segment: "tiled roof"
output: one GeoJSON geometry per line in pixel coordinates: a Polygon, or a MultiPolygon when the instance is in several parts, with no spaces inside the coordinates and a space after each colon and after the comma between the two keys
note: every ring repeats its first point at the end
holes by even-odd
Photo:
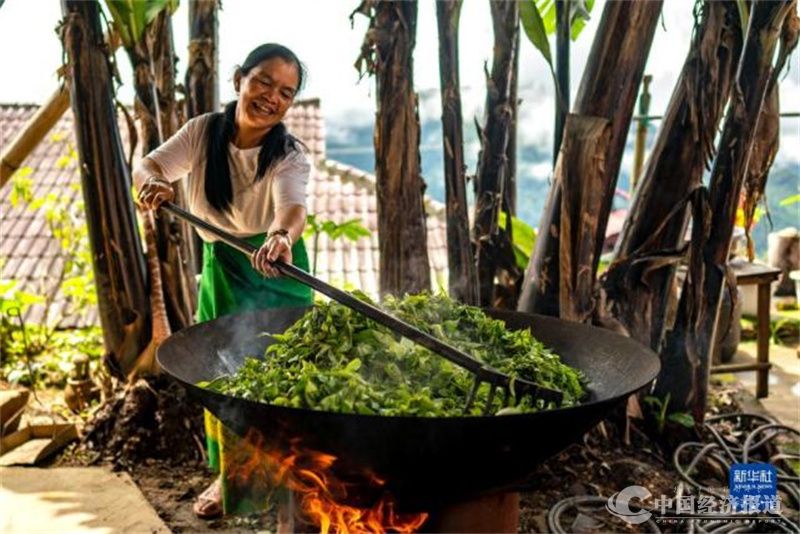
{"type": "MultiPolygon", "coordinates": [[[[316,162],[316,168],[309,185],[309,212],[316,214],[319,220],[332,220],[338,223],[357,218],[372,234],[355,242],[344,239],[331,240],[325,235],[320,236],[318,244],[317,277],[349,290],[357,288],[377,297],[378,285],[378,255],[377,218],[374,175],[325,158],[324,122],[320,111],[319,100],[299,101],[286,116],[287,127],[308,146],[316,162]]],[[[38,294],[53,290],[57,281],[54,276],[60,271],[60,247],[49,231],[43,210],[32,211],[20,206],[13,208],[9,199],[14,184],[11,180],[0,191],[0,278],[17,280],[19,289],[38,294]]],[[[31,168],[35,196],[40,197],[52,193],[76,201],[81,201],[80,180],[74,161],[65,167],[59,160],[74,142],[71,111],[68,111],[22,165],[31,168]]],[[[433,288],[446,287],[447,261],[444,205],[427,198],[429,252],[433,288]]],[[[7,144],[36,110],[36,105],[0,105],[0,146],[7,144]]],[[[89,310],[85,318],[73,317],[63,323],[64,327],[97,323],[97,310],[89,310]]],[[[44,315],[44,306],[34,305],[27,312],[25,321],[40,322],[44,315]]],[[[56,317],[66,302],[62,295],[56,295],[49,317],[56,317]]],[[[313,241],[306,244],[313,264],[315,251],[313,241]]],[[[126,147],[127,128],[120,129],[126,147]]]]}
{"type": "Polygon", "coordinates": [[[284,121],[289,131],[305,143],[315,160],[325,159],[326,155],[325,134],[324,121],[321,112],[320,103],[320,99],[309,99],[296,102],[284,117],[284,121]]]}
{"type": "MultiPolygon", "coordinates": [[[[315,175],[308,185],[309,211],[322,220],[331,220],[340,223],[353,219],[360,219],[362,223],[372,234],[368,237],[363,237],[355,243],[344,239],[331,240],[324,234],[319,237],[319,256],[317,268],[317,276],[335,285],[346,288],[358,288],[371,295],[377,296],[379,255],[377,225],[377,205],[375,193],[375,176],[350,166],[331,160],[318,163],[315,175]]],[[[433,289],[447,288],[447,261],[445,215],[445,206],[439,202],[426,198],[429,261],[431,266],[431,278],[433,289]]],[[[313,266],[314,247],[313,240],[306,243],[313,266]]]]}
{"type": "MultiPolygon", "coordinates": [[[[63,295],[56,293],[65,258],[58,241],[53,237],[46,220],[44,209],[33,210],[23,203],[13,206],[10,199],[14,184],[13,178],[0,191],[0,279],[17,281],[16,289],[42,296],[49,295],[53,301],[48,311],[43,304],[35,304],[29,308],[24,317],[28,323],[41,323],[46,314],[50,321],[61,317],[63,308],[68,304],[63,295]]],[[[53,194],[69,203],[82,201],[79,178],[75,161],[58,161],[68,153],[74,143],[72,112],[67,112],[45,137],[23,163],[23,168],[30,166],[33,198],[42,198],[53,194]]],[[[13,105],[0,105],[0,146],[6,146],[37,109],[34,105],[13,105]]],[[[68,317],[61,326],[81,326],[98,322],[96,309],[85,310],[84,317],[68,317]]],[[[127,145],[127,130],[123,128],[121,133],[127,145]]]]}

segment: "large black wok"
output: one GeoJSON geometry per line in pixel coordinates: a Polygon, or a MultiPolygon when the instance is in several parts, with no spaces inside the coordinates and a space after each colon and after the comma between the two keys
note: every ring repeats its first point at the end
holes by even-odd
{"type": "Polygon", "coordinates": [[[402,509],[428,509],[495,491],[509,489],[526,479],[539,463],[568,446],[603,417],[615,403],[654,380],[660,366],[657,356],[639,343],[606,330],[547,317],[506,311],[490,311],[513,329],[529,328],[545,345],[555,350],[566,363],[583,371],[589,380],[590,398],[580,406],[530,414],[481,417],[430,418],[351,415],[281,407],[234,398],[197,387],[196,383],[234,372],[247,356],[262,356],[271,339],[258,334],[282,332],[307,310],[303,308],[260,311],[224,317],[182,330],[163,342],[156,355],[163,370],[183,384],[196,399],[235,432],[244,436],[251,427],[261,432],[269,446],[287,448],[290,440],[299,440],[303,447],[337,456],[333,471],[340,480],[364,480],[358,476],[370,471],[387,482],[383,490],[391,492],[402,509]]]}

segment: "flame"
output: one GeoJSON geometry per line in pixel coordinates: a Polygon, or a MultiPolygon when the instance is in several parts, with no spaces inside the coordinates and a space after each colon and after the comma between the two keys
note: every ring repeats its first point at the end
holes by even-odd
{"type": "MultiPolygon", "coordinates": [[[[248,484],[254,481],[268,481],[272,487],[283,486],[292,491],[298,499],[299,509],[305,520],[319,527],[321,534],[336,533],[343,534],[367,532],[372,533],[395,532],[403,534],[414,532],[419,529],[428,517],[428,513],[396,513],[393,498],[387,494],[369,509],[340,504],[348,494],[348,486],[354,486],[334,478],[331,469],[338,458],[329,454],[305,449],[294,443],[288,452],[268,447],[262,435],[252,428],[233,452],[235,458],[231,463],[236,466],[228,476],[234,484],[248,484]]],[[[365,483],[374,487],[383,487],[385,482],[372,473],[364,473],[365,483]]]]}

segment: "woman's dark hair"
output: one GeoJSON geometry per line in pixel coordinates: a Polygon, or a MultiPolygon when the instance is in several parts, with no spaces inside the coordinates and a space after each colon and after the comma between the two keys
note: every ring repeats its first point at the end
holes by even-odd
{"type": "MultiPolygon", "coordinates": [[[[207,200],[216,210],[225,211],[229,209],[233,198],[233,194],[229,163],[229,144],[235,135],[235,117],[237,101],[232,101],[226,105],[223,112],[213,114],[208,123],[205,182],[204,187],[207,200]]],[[[282,121],[270,129],[261,141],[255,181],[261,180],[271,166],[286,157],[291,150],[297,150],[304,144],[288,132],[282,121]]],[[[250,52],[238,70],[242,76],[247,75],[252,69],[265,60],[279,58],[296,66],[298,71],[298,91],[303,87],[306,72],[305,67],[291,50],[279,44],[269,43],[259,46],[250,52]]]]}

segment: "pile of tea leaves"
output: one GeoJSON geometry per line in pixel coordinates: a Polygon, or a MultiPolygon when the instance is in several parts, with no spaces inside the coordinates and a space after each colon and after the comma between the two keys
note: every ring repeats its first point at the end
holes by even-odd
{"type": "MultiPolygon", "coordinates": [[[[274,341],[267,349],[264,359],[250,357],[234,375],[220,377],[202,386],[225,394],[275,405],[346,413],[437,417],[462,415],[473,380],[473,375],[426,349],[336,302],[317,302],[312,309],[282,334],[270,334],[274,341]]],[[[528,330],[508,330],[502,321],[493,319],[478,308],[461,304],[444,295],[419,294],[397,299],[389,297],[382,305],[384,310],[505,373],[531,380],[542,386],[564,392],[563,406],[575,405],[584,395],[583,378],[579,372],[562,363],[559,357],[536,340],[528,330]]],[[[540,401],[534,405],[526,399],[512,407],[501,406],[501,395],[496,395],[490,413],[497,414],[528,412],[546,408],[540,401]]],[[[481,415],[488,394],[488,385],[482,385],[469,414],[481,415]]],[[[356,294],[360,299],[369,300],[364,294],[356,294]]]]}

